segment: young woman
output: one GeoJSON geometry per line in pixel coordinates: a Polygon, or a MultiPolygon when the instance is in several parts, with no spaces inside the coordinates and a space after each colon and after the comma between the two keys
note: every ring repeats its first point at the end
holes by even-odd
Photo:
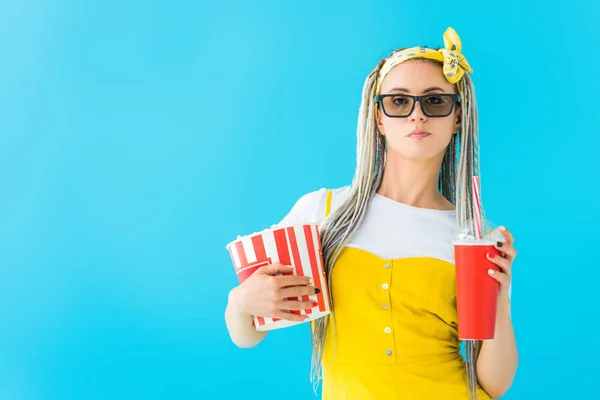
{"type": "MultiPolygon", "coordinates": [[[[323,399],[368,399],[445,400],[499,398],[510,388],[517,368],[518,357],[510,310],[511,265],[516,255],[513,237],[507,229],[500,227],[504,240],[496,244],[501,256],[487,257],[502,269],[488,277],[499,282],[495,339],[482,342],[467,342],[467,362],[461,356],[458,336],[452,240],[459,225],[472,217],[472,175],[479,175],[477,107],[470,66],[463,55],[460,38],[451,27],[444,34],[445,49],[418,47],[394,51],[369,74],[364,85],[358,123],[357,167],[352,185],[331,190],[322,189],[302,196],[279,225],[319,222],[328,285],[332,298],[333,311],[331,316],[311,322],[313,353],[312,377],[315,384],[323,377],[323,399]]],[[[312,303],[287,300],[319,291],[304,277],[278,275],[291,269],[287,266],[275,264],[262,268],[230,292],[226,321],[232,340],[240,347],[256,346],[267,333],[253,330],[252,315],[268,315],[297,321],[306,318],[288,311],[312,308],[312,303]]]]}

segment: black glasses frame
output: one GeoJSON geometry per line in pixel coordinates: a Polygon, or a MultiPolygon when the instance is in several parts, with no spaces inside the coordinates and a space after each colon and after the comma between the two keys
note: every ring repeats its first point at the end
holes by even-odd
{"type": "Polygon", "coordinates": [[[434,118],[441,118],[446,117],[450,115],[454,109],[456,103],[460,104],[460,96],[457,94],[429,94],[418,96],[414,96],[406,94],[384,94],[375,96],[374,101],[379,104],[385,115],[391,118],[405,118],[411,115],[413,112],[417,102],[419,103],[423,112],[427,117],[434,118]],[[412,109],[405,115],[391,115],[387,113],[383,104],[383,99],[386,97],[404,97],[413,99],[412,109]],[[426,112],[425,108],[423,106],[423,100],[430,97],[450,97],[452,100],[452,104],[448,113],[444,115],[432,115],[426,112]]]}

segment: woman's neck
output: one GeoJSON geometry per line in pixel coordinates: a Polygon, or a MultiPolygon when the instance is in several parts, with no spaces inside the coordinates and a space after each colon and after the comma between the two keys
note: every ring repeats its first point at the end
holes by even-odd
{"type": "Polygon", "coordinates": [[[401,203],[421,208],[448,210],[454,209],[454,206],[439,192],[439,176],[441,164],[441,160],[428,160],[421,162],[394,157],[389,157],[386,161],[386,165],[383,174],[382,182],[376,193],[401,203]]]}

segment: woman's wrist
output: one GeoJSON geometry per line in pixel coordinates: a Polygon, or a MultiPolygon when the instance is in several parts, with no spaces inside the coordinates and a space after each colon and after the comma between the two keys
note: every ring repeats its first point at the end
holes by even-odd
{"type": "Polygon", "coordinates": [[[511,305],[510,298],[506,295],[502,295],[502,294],[498,297],[497,308],[497,320],[503,320],[510,319],[511,317],[511,305]]]}

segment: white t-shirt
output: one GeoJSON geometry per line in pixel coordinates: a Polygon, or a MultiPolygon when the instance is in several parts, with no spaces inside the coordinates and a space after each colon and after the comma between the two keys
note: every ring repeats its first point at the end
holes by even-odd
{"type": "MultiPolygon", "coordinates": [[[[376,193],[369,205],[362,223],[355,232],[347,246],[367,251],[384,259],[394,259],[414,257],[427,257],[436,258],[454,264],[452,242],[458,229],[455,210],[438,210],[421,208],[404,204],[380,195],[376,193]]],[[[298,200],[290,211],[280,222],[278,226],[307,223],[315,223],[322,224],[325,218],[327,189],[323,188],[304,195],[298,200]]],[[[350,186],[332,189],[331,214],[348,198],[350,192],[350,186]]],[[[509,298],[512,291],[509,286],[509,298]]]]}
{"type": "MultiPolygon", "coordinates": [[[[361,249],[374,254],[384,259],[393,259],[413,257],[429,257],[436,258],[453,263],[453,250],[452,241],[457,230],[455,210],[450,211],[426,209],[403,204],[376,193],[368,208],[364,219],[347,246],[361,249]]],[[[321,224],[325,218],[327,189],[322,189],[306,194],[299,199],[292,209],[279,225],[283,225],[303,223],[316,223],[321,224]]],[[[350,187],[346,186],[338,189],[332,189],[331,213],[333,213],[348,197],[350,193],[350,187]]]]}

